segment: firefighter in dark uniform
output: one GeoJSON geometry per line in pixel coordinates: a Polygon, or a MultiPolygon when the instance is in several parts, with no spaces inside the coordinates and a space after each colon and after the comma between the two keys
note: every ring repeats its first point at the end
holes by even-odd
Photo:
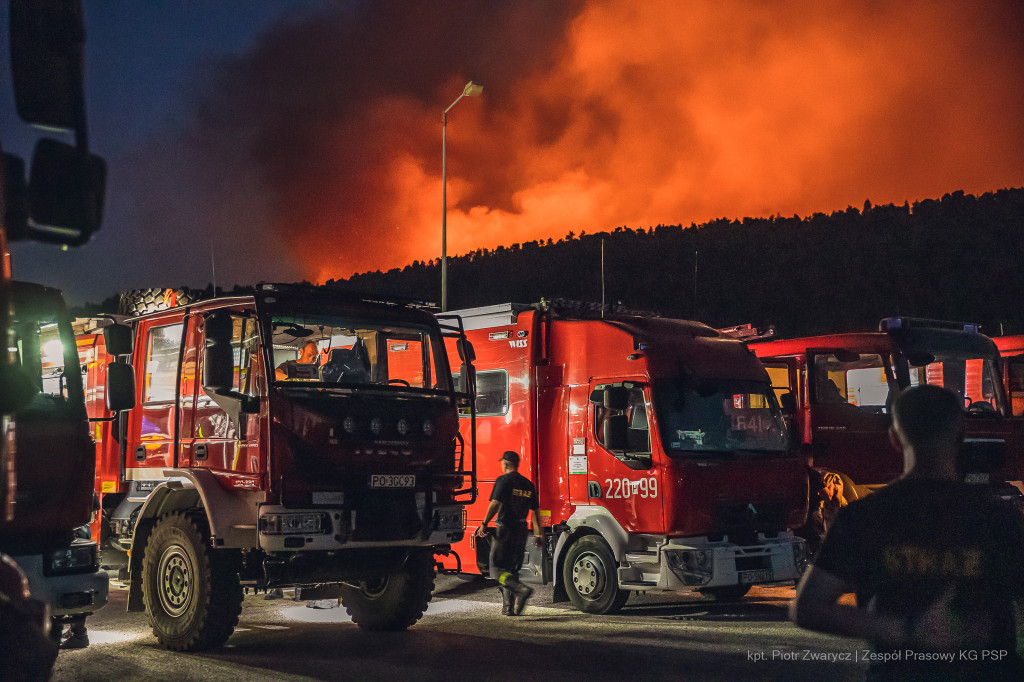
{"type": "Polygon", "coordinates": [[[487,537],[489,521],[497,515],[497,527],[491,547],[490,560],[492,571],[497,568],[499,585],[503,600],[502,615],[520,615],[533,591],[530,587],[519,582],[518,573],[522,565],[529,531],[526,521],[528,515],[532,515],[534,539],[538,547],[543,547],[543,537],[539,514],[536,488],[530,480],[518,473],[519,455],[513,451],[505,451],[500,461],[504,474],[496,480],[490,499],[490,503],[481,526],[477,530],[478,537],[487,537]]]}

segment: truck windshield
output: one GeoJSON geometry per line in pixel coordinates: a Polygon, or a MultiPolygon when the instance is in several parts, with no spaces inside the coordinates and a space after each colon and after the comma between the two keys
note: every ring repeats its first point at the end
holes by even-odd
{"type": "Polygon", "coordinates": [[[451,378],[439,332],[426,326],[383,324],[325,315],[285,316],[275,315],[270,320],[272,339],[271,361],[276,381],[293,385],[335,385],[352,387],[365,386],[441,390],[451,391],[451,378]]]}
{"type": "Polygon", "coordinates": [[[892,398],[899,391],[891,369],[891,355],[874,353],[857,353],[850,351],[838,351],[834,353],[819,353],[814,356],[813,375],[813,402],[818,405],[827,404],[842,405],[844,410],[855,407],[865,414],[886,414],[892,398]]]}
{"type": "Polygon", "coordinates": [[[773,393],[767,384],[751,381],[725,380],[702,380],[695,383],[689,380],[665,380],[653,383],[652,392],[655,412],[663,445],[670,454],[746,451],[764,451],[779,452],[788,450],[787,431],[773,393]]]}
{"type": "Polygon", "coordinates": [[[37,407],[43,403],[52,404],[52,400],[64,401],[69,399],[75,404],[83,402],[77,351],[69,322],[44,296],[34,297],[20,291],[15,300],[15,317],[13,327],[17,341],[14,349],[21,365],[32,379],[38,392],[34,405],[37,407]]]}
{"type": "Polygon", "coordinates": [[[999,382],[995,359],[980,354],[947,352],[923,357],[919,359],[912,353],[908,355],[911,386],[929,384],[942,386],[957,393],[963,402],[963,407],[970,412],[980,414],[1002,412],[1003,401],[1001,393],[997,389],[999,382]]]}

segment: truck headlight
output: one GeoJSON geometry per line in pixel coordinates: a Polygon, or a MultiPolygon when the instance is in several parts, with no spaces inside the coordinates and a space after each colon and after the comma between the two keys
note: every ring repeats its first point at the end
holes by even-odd
{"type": "Polygon", "coordinates": [[[44,574],[48,576],[94,572],[99,569],[97,543],[89,541],[75,542],[69,547],[53,550],[46,552],[44,566],[44,574]]]}
{"type": "Polygon", "coordinates": [[[333,528],[329,516],[325,513],[268,513],[259,518],[259,532],[267,535],[318,534],[325,534],[331,532],[333,528]]]}
{"type": "Polygon", "coordinates": [[[795,538],[794,536],[792,546],[794,565],[798,572],[802,574],[806,567],[808,562],[808,557],[806,543],[802,538],[795,538]]]}
{"type": "Polygon", "coordinates": [[[439,531],[456,530],[462,530],[465,526],[465,511],[462,509],[439,509],[434,511],[434,529],[439,531]]]}
{"type": "Polygon", "coordinates": [[[670,568],[685,585],[692,586],[704,585],[710,582],[713,574],[712,559],[712,552],[708,550],[692,549],[688,550],[665,550],[665,555],[670,568]]]}

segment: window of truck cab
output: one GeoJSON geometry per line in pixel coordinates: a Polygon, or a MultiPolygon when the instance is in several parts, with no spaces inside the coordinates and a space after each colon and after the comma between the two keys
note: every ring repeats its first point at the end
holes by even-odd
{"type": "MultiPolygon", "coordinates": [[[[257,327],[255,319],[244,315],[232,314],[232,334],[230,342],[232,357],[232,383],[231,390],[249,396],[255,396],[260,394],[255,383],[258,376],[259,350],[257,327]]],[[[197,400],[197,407],[221,410],[205,392],[201,391],[197,400]]],[[[183,381],[183,395],[190,394],[191,384],[183,381]]],[[[187,364],[194,365],[193,361],[187,364]]]]}
{"type": "MultiPolygon", "coordinates": [[[[73,360],[77,361],[77,348],[66,332],[62,333],[60,321],[55,311],[35,309],[33,314],[25,315],[16,302],[16,311],[12,326],[17,340],[16,350],[19,363],[31,377],[40,397],[45,396],[51,407],[58,403],[64,403],[68,397],[68,371],[80,372],[78,362],[68,363],[69,341],[75,354],[73,360]]],[[[35,400],[33,404],[38,408],[40,401],[35,400]]]]}
{"type": "Polygon", "coordinates": [[[837,351],[833,353],[825,352],[814,354],[813,378],[813,403],[818,404],[844,405],[857,408],[865,414],[887,414],[888,406],[898,389],[896,380],[889,363],[889,357],[874,353],[858,353],[850,351],[837,351]]]}
{"type": "Polygon", "coordinates": [[[183,324],[178,323],[172,325],[153,327],[147,332],[143,398],[143,404],[171,402],[175,399],[175,393],[183,324]]]}
{"type": "Polygon", "coordinates": [[[591,399],[593,434],[594,440],[615,457],[633,469],[649,469],[652,465],[652,453],[647,403],[643,385],[633,382],[626,382],[619,384],[600,384],[595,387],[591,399]],[[609,408],[595,399],[598,393],[609,387],[623,387],[627,390],[626,405],[624,410],[609,408]],[[615,451],[605,439],[605,424],[617,419],[625,424],[626,441],[624,449],[615,451]]]}
{"type": "Polygon", "coordinates": [[[451,391],[451,379],[439,331],[428,327],[411,324],[385,324],[325,314],[307,315],[273,315],[270,321],[272,339],[271,354],[271,369],[276,382],[289,387],[305,386],[320,388],[336,386],[451,391]],[[315,359],[307,363],[302,356],[303,348],[311,344],[315,347],[315,359]]]}
{"type": "Polygon", "coordinates": [[[776,395],[776,399],[781,403],[781,396],[787,393],[792,393],[796,398],[796,391],[795,387],[791,386],[790,378],[791,374],[791,368],[788,363],[781,361],[762,361],[768,374],[772,389],[776,395]]]}
{"type": "Polygon", "coordinates": [[[786,452],[789,447],[788,432],[772,387],[766,383],[753,380],[682,377],[660,379],[652,382],[651,390],[655,413],[663,446],[670,455],[686,455],[703,453],[754,452],[786,452]]]}
{"type": "MultiPolygon", "coordinates": [[[[477,392],[476,397],[476,416],[480,417],[489,416],[502,416],[507,414],[509,409],[509,375],[507,370],[498,369],[496,370],[483,370],[476,373],[477,392]]],[[[453,379],[456,391],[462,391],[461,374],[455,373],[453,379]]],[[[460,416],[469,417],[469,408],[459,407],[460,416]]]]}
{"type": "Polygon", "coordinates": [[[931,384],[945,387],[958,395],[965,409],[974,413],[997,413],[1002,403],[997,388],[999,384],[997,365],[993,358],[973,355],[948,353],[931,357],[932,361],[916,366],[911,363],[910,372],[910,386],[931,384]]]}

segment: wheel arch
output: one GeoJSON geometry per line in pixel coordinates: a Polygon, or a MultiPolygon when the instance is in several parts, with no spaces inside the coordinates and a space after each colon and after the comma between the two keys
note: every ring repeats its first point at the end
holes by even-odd
{"type": "Polygon", "coordinates": [[[553,580],[558,600],[558,590],[564,591],[562,577],[565,554],[579,538],[589,535],[600,537],[609,547],[616,562],[621,562],[628,546],[628,534],[606,508],[598,506],[578,506],[567,522],[569,530],[561,534],[557,540],[553,556],[554,570],[553,580]]]}
{"type": "Polygon", "coordinates": [[[258,506],[266,497],[262,491],[226,491],[212,472],[203,469],[195,470],[175,469],[162,472],[169,478],[154,489],[140,509],[133,535],[132,548],[129,558],[129,577],[128,611],[144,611],[141,586],[142,563],[149,537],[157,521],[164,516],[177,511],[194,510],[202,514],[209,528],[213,546],[220,548],[250,548],[258,546],[257,517],[258,506]]]}

